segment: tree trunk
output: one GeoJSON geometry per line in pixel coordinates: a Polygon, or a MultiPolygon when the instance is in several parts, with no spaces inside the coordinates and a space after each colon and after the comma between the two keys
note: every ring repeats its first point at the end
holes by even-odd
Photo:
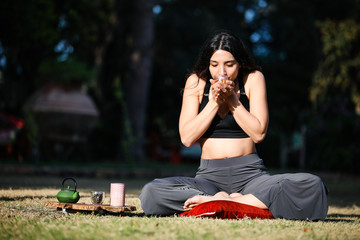
{"type": "Polygon", "coordinates": [[[139,159],[143,159],[143,149],[147,103],[148,99],[148,93],[152,71],[153,55],[154,23],[154,17],[152,9],[155,2],[154,0],[136,0],[133,2],[134,6],[134,12],[132,30],[132,42],[129,62],[129,71],[124,80],[124,92],[126,103],[126,109],[130,124],[124,126],[132,129],[124,129],[127,143],[127,147],[126,151],[129,151],[130,156],[139,159]]]}

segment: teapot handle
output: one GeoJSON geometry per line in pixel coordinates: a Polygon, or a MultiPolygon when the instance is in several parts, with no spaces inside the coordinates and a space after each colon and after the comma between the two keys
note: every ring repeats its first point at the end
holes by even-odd
{"type": "Polygon", "coordinates": [[[71,180],[74,182],[75,186],[75,190],[73,191],[76,191],[77,185],[77,183],[75,179],[71,177],[67,177],[69,178],[65,178],[62,183],[62,186],[64,190],[64,185],[65,181],[70,179],[71,180]]]}

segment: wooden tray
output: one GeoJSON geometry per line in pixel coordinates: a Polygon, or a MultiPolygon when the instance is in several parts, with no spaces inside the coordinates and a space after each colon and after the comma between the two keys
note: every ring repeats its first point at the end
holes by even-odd
{"type": "Polygon", "coordinates": [[[90,204],[74,203],[70,203],[50,202],[45,202],[43,206],[56,207],[60,210],[71,210],[79,212],[88,211],[104,211],[111,212],[120,213],[128,211],[135,211],[137,207],[133,206],[121,206],[117,207],[108,205],[100,205],[90,204]]]}

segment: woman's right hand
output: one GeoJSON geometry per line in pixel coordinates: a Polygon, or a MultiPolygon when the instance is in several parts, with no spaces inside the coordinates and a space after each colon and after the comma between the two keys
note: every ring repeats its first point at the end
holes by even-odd
{"type": "Polygon", "coordinates": [[[222,88],[222,83],[219,81],[213,80],[215,79],[210,79],[211,87],[210,85],[209,96],[209,101],[213,101],[219,104],[223,103],[223,99],[221,97],[220,92],[222,88]]]}
{"type": "Polygon", "coordinates": [[[209,97],[209,101],[213,100],[214,101],[220,105],[221,104],[231,95],[234,93],[234,85],[232,81],[227,81],[231,84],[226,84],[221,81],[210,79],[211,87],[210,86],[209,97]]]}

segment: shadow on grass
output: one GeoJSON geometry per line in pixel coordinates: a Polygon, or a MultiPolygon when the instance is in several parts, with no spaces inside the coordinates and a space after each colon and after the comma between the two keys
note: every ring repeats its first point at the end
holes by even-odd
{"type": "MultiPolygon", "coordinates": [[[[95,211],[81,211],[70,209],[66,209],[66,210],[62,212],[65,214],[75,214],[88,215],[105,216],[109,216],[128,217],[147,217],[143,212],[139,213],[123,212],[119,213],[117,212],[113,212],[101,210],[95,211]]],[[[60,208],[59,208],[55,210],[59,213],[61,213],[62,209],[60,208]]]]}
{"type": "MultiPolygon", "coordinates": [[[[323,222],[334,223],[344,222],[348,223],[352,223],[358,220],[354,219],[355,218],[360,219],[360,215],[354,214],[347,215],[343,214],[331,214],[326,217],[328,218],[323,221],[323,222]]],[[[108,215],[124,217],[134,217],[157,218],[161,218],[174,217],[177,215],[167,216],[148,216],[143,213],[119,213],[103,212],[99,212],[95,214],[102,215],[108,215]]],[[[293,220],[296,221],[303,221],[301,220],[293,220]]],[[[90,214],[91,212],[89,213],[84,213],[86,214],[90,214]]],[[[312,221],[315,222],[319,222],[317,221],[312,221]]]]}
{"type": "Polygon", "coordinates": [[[328,214],[326,220],[325,218],[324,222],[331,222],[335,223],[342,222],[346,222],[351,223],[357,221],[359,221],[355,219],[360,219],[360,215],[356,214],[328,214]]]}
{"type": "Polygon", "coordinates": [[[24,196],[20,197],[0,197],[0,201],[10,202],[11,201],[22,201],[28,199],[45,199],[43,198],[47,199],[54,198],[54,196],[24,196]]]}
{"type": "Polygon", "coordinates": [[[360,220],[360,215],[356,214],[329,214],[328,217],[341,218],[359,218],[360,220]]]}

